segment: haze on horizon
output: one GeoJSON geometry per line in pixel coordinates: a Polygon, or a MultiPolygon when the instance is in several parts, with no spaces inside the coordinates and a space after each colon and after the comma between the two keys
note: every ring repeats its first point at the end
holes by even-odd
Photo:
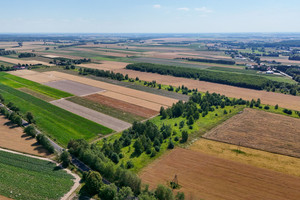
{"type": "Polygon", "coordinates": [[[28,0],[17,0],[3,1],[1,2],[0,23],[0,33],[214,33],[221,32],[225,33],[240,32],[300,32],[300,27],[297,22],[300,17],[299,6],[300,8],[300,1],[294,0],[279,1],[269,0],[260,1],[258,0],[249,1],[229,0],[224,1],[216,0],[190,0],[186,1],[180,0],[128,0],[130,1],[118,0],[107,1],[101,0],[65,0],[61,1],[57,0],[48,1],[28,0]]]}

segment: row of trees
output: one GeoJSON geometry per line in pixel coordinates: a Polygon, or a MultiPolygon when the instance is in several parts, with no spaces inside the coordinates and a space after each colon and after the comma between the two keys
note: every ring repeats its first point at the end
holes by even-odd
{"type": "Polygon", "coordinates": [[[182,59],[195,62],[199,62],[212,63],[221,64],[234,65],[235,63],[235,61],[231,60],[221,60],[209,59],[193,58],[176,58],[178,59],[182,59]]]}
{"type": "Polygon", "coordinates": [[[289,56],[289,58],[287,59],[291,60],[295,60],[300,61],[300,55],[299,54],[297,55],[293,55],[289,56]]]}
{"type": "Polygon", "coordinates": [[[90,171],[84,174],[83,181],[84,179],[85,184],[81,191],[87,192],[88,194],[92,196],[96,194],[103,200],[116,200],[135,199],[135,196],[137,196],[137,199],[142,200],[183,200],[185,199],[184,193],[178,192],[175,198],[172,190],[167,187],[163,185],[158,185],[156,189],[150,191],[147,185],[144,189],[143,189],[138,196],[134,194],[131,188],[126,186],[119,188],[113,183],[111,184],[103,184],[102,177],[100,173],[95,171],[90,171]]]}
{"type": "Polygon", "coordinates": [[[129,64],[125,68],[138,71],[156,73],[164,75],[173,75],[171,76],[190,78],[197,79],[202,81],[206,81],[224,84],[253,89],[272,91],[278,91],[284,93],[295,95],[297,94],[297,91],[300,92],[300,89],[298,85],[274,81],[268,79],[260,76],[250,75],[244,74],[240,74],[225,72],[216,72],[207,70],[203,70],[191,68],[179,67],[163,65],[146,63],[137,63],[133,64],[129,64]]]}
{"type": "Polygon", "coordinates": [[[127,80],[129,79],[128,75],[124,75],[120,73],[115,73],[112,71],[108,71],[96,69],[86,68],[80,68],[79,70],[79,74],[82,75],[93,75],[99,77],[103,77],[112,79],[120,81],[127,80]]]}
{"type": "Polygon", "coordinates": [[[16,54],[16,51],[12,50],[7,50],[3,49],[1,50],[0,51],[0,56],[2,56],[7,55],[16,54]]]}
{"type": "Polygon", "coordinates": [[[277,65],[279,66],[274,66],[276,69],[281,71],[293,77],[293,79],[299,83],[300,83],[300,68],[299,66],[295,66],[281,65],[277,65]]]}
{"type": "Polygon", "coordinates": [[[30,53],[24,52],[26,53],[21,53],[17,56],[20,58],[32,57],[36,57],[36,54],[32,53],[30,53]]]}
{"type": "Polygon", "coordinates": [[[75,59],[61,58],[58,58],[54,59],[55,60],[49,62],[50,64],[54,64],[64,66],[75,64],[76,65],[84,63],[91,62],[91,59],[87,58],[79,59],[75,59]]]}

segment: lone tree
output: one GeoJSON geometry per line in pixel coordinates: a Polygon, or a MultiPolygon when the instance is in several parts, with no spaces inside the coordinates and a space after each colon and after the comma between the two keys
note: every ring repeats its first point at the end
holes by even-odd
{"type": "Polygon", "coordinates": [[[31,112],[27,112],[26,115],[26,119],[28,120],[28,124],[29,122],[30,124],[35,122],[33,114],[31,112]]]}
{"type": "Polygon", "coordinates": [[[98,193],[99,192],[102,185],[102,178],[99,172],[95,171],[89,171],[86,177],[86,185],[85,183],[86,190],[90,195],[94,195],[98,193]]]}
{"type": "Polygon", "coordinates": [[[188,139],[188,135],[187,131],[183,131],[182,134],[182,138],[180,142],[183,143],[187,141],[188,139]]]}

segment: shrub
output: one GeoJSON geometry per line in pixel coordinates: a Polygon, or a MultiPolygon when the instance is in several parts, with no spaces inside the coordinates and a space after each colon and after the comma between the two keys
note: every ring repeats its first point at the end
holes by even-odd
{"type": "Polygon", "coordinates": [[[169,140],[168,149],[173,149],[174,148],[174,144],[172,140],[171,139],[169,140]]]}
{"type": "Polygon", "coordinates": [[[265,110],[269,110],[270,107],[267,105],[265,106],[264,107],[265,110]]]}
{"type": "Polygon", "coordinates": [[[130,169],[134,167],[134,165],[132,161],[130,159],[128,162],[127,160],[126,167],[128,169],[130,169]]]}
{"type": "Polygon", "coordinates": [[[62,161],[62,166],[66,168],[67,167],[68,167],[71,161],[70,155],[68,151],[63,151],[60,156],[60,160],[62,161]]]}
{"type": "Polygon", "coordinates": [[[112,200],[116,198],[118,191],[117,193],[117,188],[115,184],[111,183],[113,184],[105,185],[103,185],[100,189],[99,194],[99,198],[100,196],[101,200],[112,200]]]}
{"type": "Polygon", "coordinates": [[[180,142],[183,143],[185,143],[188,139],[188,132],[187,131],[183,131],[182,133],[182,137],[180,142]]]}

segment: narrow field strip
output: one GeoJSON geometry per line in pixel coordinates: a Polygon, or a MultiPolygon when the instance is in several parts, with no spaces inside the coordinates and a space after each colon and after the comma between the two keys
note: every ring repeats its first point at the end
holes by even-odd
{"type": "Polygon", "coordinates": [[[86,96],[84,98],[95,102],[121,110],[127,112],[143,117],[148,118],[158,114],[158,112],[154,110],[150,109],[140,106],[133,104],[133,101],[132,103],[128,103],[124,101],[122,101],[118,99],[111,98],[100,94],[94,94],[86,96]]]}
{"type": "Polygon", "coordinates": [[[132,125],[131,124],[112,117],[98,112],[93,110],[77,104],[63,99],[59,100],[53,101],[50,103],[61,108],[68,111],[78,115],[92,121],[105,126],[114,130],[118,132],[126,129],[130,127],[132,125]]]}
{"type": "Polygon", "coordinates": [[[129,96],[114,92],[108,91],[104,91],[106,92],[98,93],[101,95],[106,97],[110,97],[111,98],[120,100],[125,102],[134,104],[142,107],[156,111],[159,111],[161,107],[161,105],[156,103],[151,102],[141,99],[129,96]]]}
{"type": "Polygon", "coordinates": [[[61,80],[59,81],[55,81],[44,83],[46,85],[50,87],[58,89],[75,95],[78,96],[82,96],[87,95],[89,94],[103,91],[103,89],[80,83],[68,80],[61,80]]]}

